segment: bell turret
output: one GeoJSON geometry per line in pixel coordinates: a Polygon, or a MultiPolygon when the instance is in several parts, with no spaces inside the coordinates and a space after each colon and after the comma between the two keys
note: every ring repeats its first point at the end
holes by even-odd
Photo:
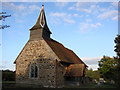
{"type": "Polygon", "coordinates": [[[52,34],[49,29],[47,25],[46,18],[44,10],[44,5],[42,5],[42,9],[41,10],[38,18],[36,23],[30,30],[30,40],[38,40],[43,38],[48,39],[50,38],[50,34],[52,34]]]}

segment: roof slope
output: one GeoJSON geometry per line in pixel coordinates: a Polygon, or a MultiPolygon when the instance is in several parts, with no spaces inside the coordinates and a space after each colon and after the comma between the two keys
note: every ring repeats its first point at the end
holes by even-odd
{"type": "Polygon", "coordinates": [[[65,75],[66,76],[72,76],[70,77],[79,76],[83,76],[84,64],[71,64],[67,69],[65,75]]]}
{"type": "Polygon", "coordinates": [[[70,63],[81,64],[85,64],[87,66],[75,53],[71,50],[67,48],[66,48],[60,43],[52,39],[50,40],[45,40],[55,53],[59,58],[61,61],[70,63]]]}

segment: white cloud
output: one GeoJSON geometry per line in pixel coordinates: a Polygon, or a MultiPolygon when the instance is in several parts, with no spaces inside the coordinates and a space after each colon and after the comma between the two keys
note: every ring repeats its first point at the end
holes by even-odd
{"type": "Polygon", "coordinates": [[[96,64],[92,65],[88,65],[88,69],[92,69],[91,68],[94,70],[98,70],[99,66],[96,64]]]}
{"type": "Polygon", "coordinates": [[[103,57],[84,57],[81,59],[86,60],[92,60],[101,59],[103,57]]]}
{"type": "Polygon", "coordinates": [[[89,25],[88,23],[80,23],[80,32],[84,33],[88,31],[89,25]]]}
{"type": "Polygon", "coordinates": [[[16,9],[17,10],[22,11],[26,9],[27,8],[23,5],[22,4],[17,6],[13,4],[16,9]]]}
{"type": "Polygon", "coordinates": [[[78,14],[73,14],[73,16],[78,17],[78,14]]]}
{"type": "MultiPolygon", "coordinates": [[[[9,0],[4,0],[4,1],[5,2],[9,2],[9,0]]],[[[2,1],[3,1],[3,0],[0,0],[2,1]]]]}
{"type": "MultiPolygon", "coordinates": [[[[74,10],[85,13],[86,15],[87,13],[86,17],[91,16],[89,15],[94,15],[94,16],[99,18],[100,19],[107,19],[107,18],[112,20],[116,20],[117,22],[117,18],[115,17],[118,13],[117,9],[116,11],[117,8],[116,7],[118,6],[118,2],[109,3],[111,4],[107,7],[102,7],[97,3],[93,2],[95,3],[92,3],[88,2],[90,3],[86,2],[78,2],[72,6],[67,9],[72,10],[74,10]]],[[[92,26],[94,27],[93,24],[92,26]]]]}
{"type": "Polygon", "coordinates": [[[98,7],[96,5],[92,5],[88,8],[83,9],[83,11],[85,11],[87,13],[92,13],[96,12],[96,11],[98,7]]]}
{"type": "Polygon", "coordinates": [[[112,17],[117,15],[118,13],[118,11],[116,10],[109,10],[109,11],[102,13],[99,15],[98,14],[98,18],[103,19],[108,18],[112,18],[112,17]]]}
{"type": "Polygon", "coordinates": [[[111,19],[113,20],[118,21],[118,16],[116,16],[111,19]]]}
{"type": "Polygon", "coordinates": [[[99,22],[95,24],[91,24],[91,27],[94,28],[99,28],[97,27],[101,26],[101,22],[100,24],[99,22]]]}
{"type": "Polygon", "coordinates": [[[3,3],[3,6],[4,10],[11,10],[13,12],[13,16],[17,17],[24,14],[24,12],[27,8],[27,7],[21,4],[20,5],[16,5],[13,3],[6,2],[8,3],[3,3]]]}
{"type": "Polygon", "coordinates": [[[3,8],[6,9],[7,9],[17,12],[23,11],[23,10],[27,8],[23,5],[21,3],[20,5],[16,5],[13,3],[3,3],[3,8]]]}
{"type": "Polygon", "coordinates": [[[76,4],[70,7],[69,6],[69,10],[75,10],[84,12],[88,13],[92,13],[90,14],[95,13],[97,12],[97,8],[98,8],[100,7],[95,4],[97,3],[93,3],[83,2],[77,2],[76,4]]]}
{"type": "Polygon", "coordinates": [[[75,17],[80,17],[80,18],[84,16],[82,15],[80,15],[76,13],[72,15],[75,17]]]}
{"type": "Polygon", "coordinates": [[[86,19],[86,22],[91,22],[93,20],[91,19],[86,19]]]}
{"type": "MultiPolygon", "coordinates": [[[[56,0],[56,4],[55,2],[56,6],[61,7],[63,7],[67,5],[69,3],[67,2],[61,2],[61,0],[56,0]]],[[[66,0],[64,0],[64,1],[65,1],[66,0]]]]}
{"type": "Polygon", "coordinates": [[[71,14],[63,13],[56,12],[56,13],[51,12],[49,16],[51,17],[49,18],[54,18],[51,20],[56,21],[57,19],[58,22],[57,23],[64,21],[65,23],[69,23],[72,24],[76,22],[72,19],[72,15],[71,14]]]}
{"type": "Polygon", "coordinates": [[[31,5],[30,7],[29,5],[29,9],[33,11],[36,10],[40,10],[40,7],[35,5],[31,5]]]}
{"type": "Polygon", "coordinates": [[[14,12],[14,16],[21,16],[19,15],[26,16],[24,15],[30,14],[34,11],[36,10],[40,10],[40,7],[36,5],[32,5],[28,6],[22,5],[24,4],[17,5],[13,3],[7,2],[8,3],[3,3],[3,7],[6,11],[6,9],[10,10],[14,12]]]}
{"type": "Polygon", "coordinates": [[[90,29],[94,30],[93,29],[93,28],[97,28],[101,26],[102,24],[99,22],[95,23],[95,24],[91,22],[91,19],[87,19],[86,22],[82,23],[80,23],[80,31],[81,33],[85,33],[89,32],[90,29]]]}
{"type": "Polygon", "coordinates": [[[87,17],[89,17],[88,13],[86,16],[87,17]]]}
{"type": "Polygon", "coordinates": [[[56,5],[60,7],[65,7],[63,6],[67,5],[67,2],[57,2],[56,5]]]}
{"type": "Polygon", "coordinates": [[[40,2],[40,0],[0,0],[3,2],[40,2]]]}
{"type": "Polygon", "coordinates": [[[84,7],[88,6],[88,3],[85,3],[77,2],[74,7],[77,11],[85,11],[83,10],[87,8],[84,7]]]}
{"type": "Polygon", "coordinates": [[[53,13],[54,12],[50,13],[50,16],[55,17],[62,17],[66,16],[66,13],[57,13],[59,12],[53,13]]]}
{"type": "Polygon", "coordinates": [[[64,17],[64,21],[68,23],[75,23],[75,21],[71,19],[65,18],[64,17]]]}
{"type": "Polygon", "coordinates": [[[13,13],[12,17],[13,16],[14,16],[15,22],[19,23],[23,23],[24,22],[24,18],[23,20],[24,16],[26,16],[33,13],[35,10],[40,10],[40,7],[36,5],[33,4],[33,5],[17,4],[8,2],[7,3],[3,3],[3,6],[4,10],[11,10],[13,13]],[[22,16],[22,17],[21,18],[21,16],[22,16]]]}
{"type": "Polygon", "coordinates": [[[93,70],[97,70],[98,66],[98,61],[100,61],[102,57],[82,57],[84,58],[80,58],[88,65],[89,70],[91,67],[93,70]]]}
{"type": "Polygon", "coordinates": [[[67,9],[72,10],[76,7],[72,6],[67,9]]]}
{"type": "Polygon", "coordinates": [[[118,7],[118,2],[113,2],[110,4],[114,7],[118,7]]]}

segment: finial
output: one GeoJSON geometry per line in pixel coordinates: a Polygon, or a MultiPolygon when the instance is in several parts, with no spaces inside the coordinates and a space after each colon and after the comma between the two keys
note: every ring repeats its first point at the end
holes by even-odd
{"type": "Polygon", "coordinates": [[[42,8],[44,8],[44,5],[42,3],[42,8]]]}

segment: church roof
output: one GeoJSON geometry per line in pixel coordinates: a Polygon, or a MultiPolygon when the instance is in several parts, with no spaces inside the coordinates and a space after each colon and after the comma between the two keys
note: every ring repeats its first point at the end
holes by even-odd
{"type": "Polygon", "coordinates": [[[65,75],[65,76],[74,77],[79,76],[83,76],[83,71],[85,67],[84,68],[84,64],[71,64],[67,69],[65,75]]]}
{"type": "Polygon", "coordinates": [[[50,40],[45,40],[52,49],[62,62],[72,63],[79,64],[85,64],[87,66],[75,53],[71,50],[65,47],[60,43],[52,39],[50,40]]]}
{"type": "Polygon", "coordinates": [[[38,18],[36,24],[29,30],[34,30],[42,28],[50,32],[51,33],[47,25],[46,18],[44,10],[44,5],[42,5],[42,9],[41,10],[38,18]]]}

